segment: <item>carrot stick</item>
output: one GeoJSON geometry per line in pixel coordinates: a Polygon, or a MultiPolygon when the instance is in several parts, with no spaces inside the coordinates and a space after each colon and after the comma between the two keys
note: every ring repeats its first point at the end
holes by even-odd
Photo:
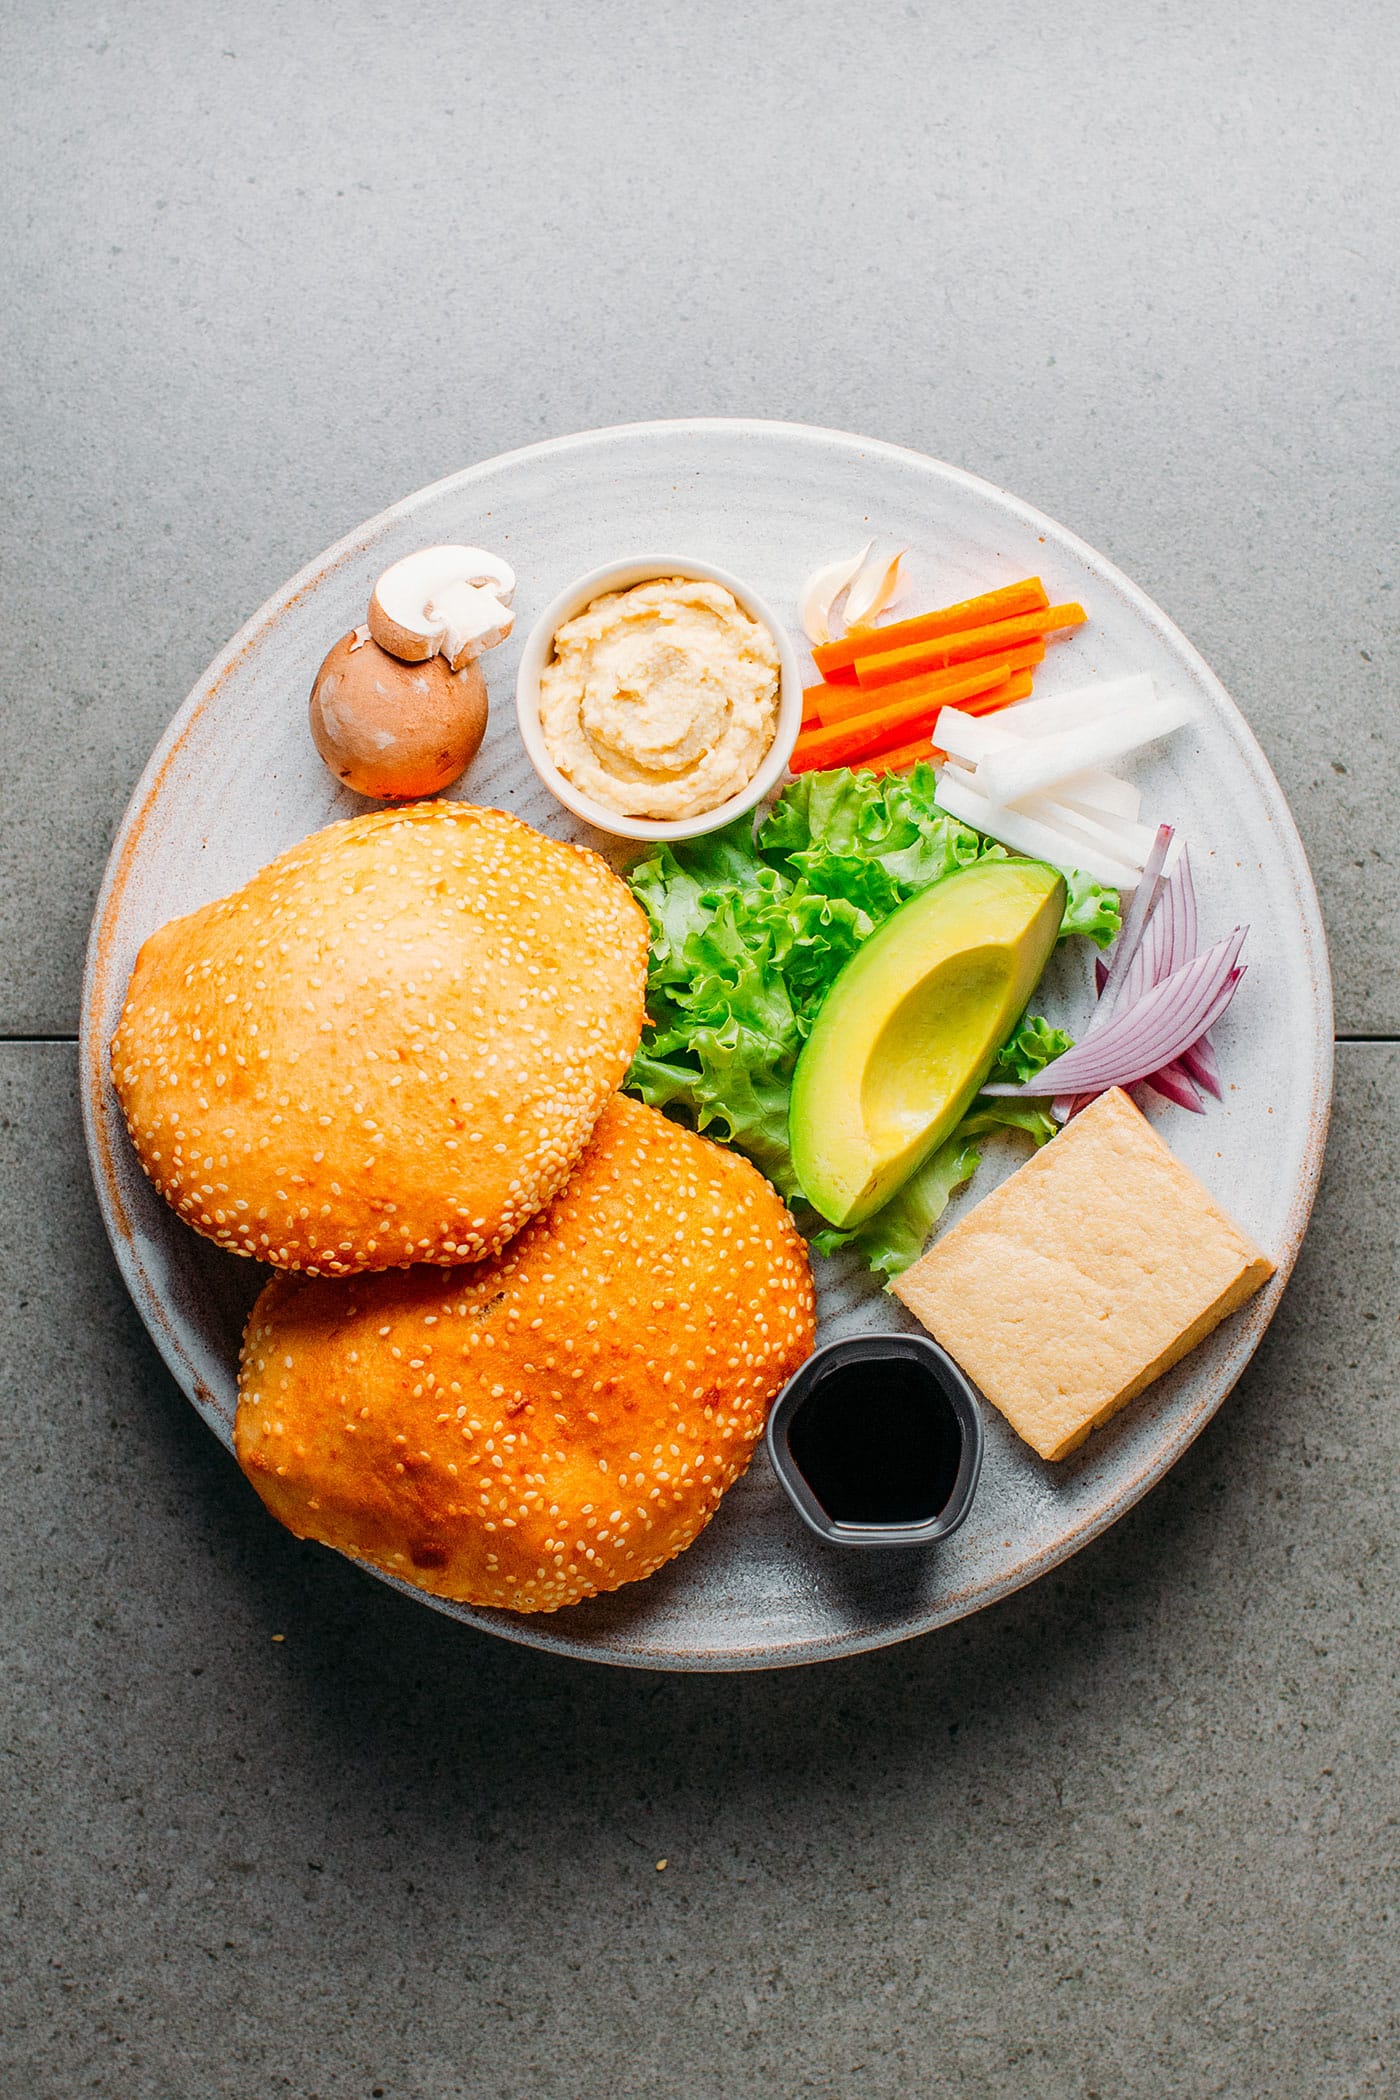
{"type": "Polygon", "coordinates": [[[829,680],[865,656],[972,629],[1017,615],[1046,609],[1050,601],[1038,576],[919,616],[820,645],[813,650],[814,661],[829,680]]]}
{"type": "MultiPolygon", "coordinates": [[[[943,705],[958,705],[964,712],[978,716],[992,715],[1019,701],[1030,697],[1032,690],[1032,677],[1029,671],[1022,671],[1008,678],[981,696],[954,703],[944,697],[943,705]]],[[[921,757],[930,755],[922,747],[928,740],[919,740],[921,757]]]]}
{"type": "MultiPolygon", "coordinates": [[[[940,763],[945,755],[927,736],[921,736],[908,743],[880,752],[878,756],[864,757],[851,762],[854,767],[879,773],[906,769],[921,760],[940,763]]],[[[980,698],[959,703],[968,713],[989,714],[1030,696],[1033,682],[1030,670],[1023,670],[1008,678],[980,698]]],[[[944,694],[941,705],[952,704],[944,694]]]]}
{"type": "Polygon", "coordinates": [[[1005,677],[1011,668],[1009,657],[981,659],[972,666],[957,666],[910,680],[875,693],[855,685],[843,686],[825,684],[804,690],[803,728],[826,727],[905,699],[915,699],[959,685],[965,698],[987,690],[998,676],[1005,677]],[[983,681],[975,685],[965,683],[973,677],[983,681]],[[983,673],[996,674],[983,680],[983,673]]]}
{"type": "MultiPolygon", "coordinates": [[[[927,733],[943,706],[952,704],[947,690],[876,709],[849,721],[800,732],[788,765],[794,773],[849,765],[927,733]]],[[[996,685],[1010,682],[1003,676],[996,685]]]]}
{"type": "MultiPolygon", "coordinates": [[[[844,720],[877,707],[938,692],[949,694],[952,687],[961,685],[971,674],[999,669],[1004,676],[1029,668],[1044,660],[1045,644],[1040,639],[1015,649],[953,665],[878,688],[829,686],[812,692],[824,691],[825,697],[812,703],[822,725],[844,720]]],[[[968,695],[983,689],[963,686],[963,692],[968,695]]],[[[946,704],[962,704],[961,698],[955,703],[950,696],[946,704]]]]}
{"type": "Polygon", "coordinates": [[[875,691],[857,687],[827,687],[819,704],[819,715],[804,713],[804,728],[834,726],[904,702],[940,697],[945,705],[960,705],[990,691],[1002,680],[1025,667],[1029,651],[1018,651],[959,665],[875,691]]]}
{"type": "Polygon", "coordinates": [[[875,688],[919,674],[1019,646],[1048,633],[1082,624],[1086,617],[1081,605],[1070,603],[881,654],[861,658],[856,666],[858,680],[865,688],[875,688]]]}
{"type": "Polygon", "coordinates": [[[877,775],[906,770],[920,761],[939,762],[946,755],[926,738],[920,738],[871,759],[860,762],[859,770],[872,772],[877,775]]]}
{"type": "Polygon", "coordinates": [[[999,686],[990,690],[984,695],[970,698],[958,704],[967,712],[974,715],[991,714],[1021,699],[1029,697],[1032,689],[1032,680],[1029,672],[1021,672],[1011,677],[1005,686],[999,686]]]}

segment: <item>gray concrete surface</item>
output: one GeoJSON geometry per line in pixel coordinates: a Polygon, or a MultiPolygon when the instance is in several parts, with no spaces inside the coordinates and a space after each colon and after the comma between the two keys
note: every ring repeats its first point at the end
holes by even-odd
{"type": "Polygon", "coordinates": [[[88,1190],[72,1089],[74,1032],[83,933],[108,840],[155,736],[212,652],[289,571],[370,511],[460,463],[557,431],[650,415],[750,412],[827,422],[914,444],[999,480],[1066,520],[1137,576],[1206,652],[1252,719],[1300,817],[1329,919],[1343,1035],[1398,1037],[1395,682],[1397,14],[1384,4],[933,6],[542,4],[9,6],[0,20],[0,190],[10,205],[0,349],[6,490],[0,509],[0,693],[10,740],[0,799],[0,1833],[0,2100],[271,2100],[672,2100],[955,2094],[973,2100],[1346,2100],[1398,2093],[1396,1104],[1400,1046],[1344,1043],[1337,1122],[1317,1225],[1266,1346],[1218,1420],[1146,1504],[1052,1579],[943,1635],[849,1664],[767,1677],[687,1680],[590,1671],[462,1632],[277,1531],[167,1379],[115,1279],[88,1190]]]}
{"type": "Polygon", "coordinates": [[[104,847],[157,733],[211,655],[284,577],[367,514],[453,467],[544,435],[652,415],[738,412],[823,422],[913,444],[1012,487],[1119,560],[1199,643],[1253,721],[1301,820],[1329,914],[1344,1030],[1400,1031],[1400,978],[1376,966],[1375,929],[1400,913],[1386,772],[1399,762],[1393,406],[1397,385],[1400,16],[1387,0],[1153,4],[834,5],[834,0],[666,0],[643,11],[617,0],[310,6],[141,0],[116,8],[12,0],[0,29],[0,76],[9,81],[0,179],[17,219],[0,321],[9,471],[0,520],[12,751],[0,787],[4,1026],[46,1034],[71,1025],[81,944],[104,847]]]}

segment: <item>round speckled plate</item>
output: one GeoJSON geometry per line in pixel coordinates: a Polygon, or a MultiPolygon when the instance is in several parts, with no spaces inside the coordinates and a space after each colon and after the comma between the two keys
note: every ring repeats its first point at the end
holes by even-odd
{"type": "MultiPolygon", "coordinates": [[[[1161,612],[1118,571],[1064,529],[986,482],[909,451],[818,428],[743,420],[633,425],[551,441],[470,468],[407,498],[321,556],[249,621],[181,707],[139,784],[111,854],[91,933],[82,1028],[84,1112],[98,1198],[127,1287],[172,1372],[215,1433],[230,1445],[240,1327],[263,1273],[195,1237],[155,1195],[135,1163],[110,1084],[106,1051],[138,945],[161,922],[229,891],[306,832],[370,806],[338,788],[315,754],[305,725],[308,685],[330,641],[360,620],[376,573],[419,544],[461,540],[499,547],[519,573],[517,636],[487,659],[493,711],[486,746],[455,794],[512,810],[550,833],[620,852],[576,823],[537,782],[517,738],[512,701],[516,654],[535,613],[578,573],[639,547],[669,546],[742,575],[797,629],[795,597],[810,569],[871,533],[909,543],[907,604],[947,602],[1038,571],[1055,599],[1081,599],[1090,624],[1047,656],[1038,692],[1138,670],[1194,695],[1201,719],[1142,764],[1149,813],[1170,815],[1192,844],[1205,930],[1251,922],[1249,979],[1215,1036],[1229,1090],[1204,1118],[1162,1107],[1157,1120],[1171,1144],[1279,1264],[1270,1286],[1069,1460],[1042,1464],[989,1408],[984,1478],[969,1522],[947,1543],[918,1555],[854,1555],[827,1550],[802,1525],[759,1454],[696,1546],[646,1583],[538,1618],[436,1605],[499,1635],[575,1656],[656,1669],[760,1668],[844,1655],[918,1634],[979,1608],[1045,1572],[1110,1525],[1159,1479],[1216,1410],[1246,1365],[1276,1306],[1306,1228],[1321,1163],[1331,1086],[1331,1006],[1323,933],[1310,874],[1284,798],[1246,724],[1210,670],[1161,612]]],[[[820,1261],[822,1339],[912,1322],[858,1269],[820,1261]]],[[[1080,942],[1037,1002],[1059,1016],[1088,1011],[1087,957],[1080,942]]],[[[972,1200],[1017,1162],[1011,1150],[984,1163],[972,1200]]]]}

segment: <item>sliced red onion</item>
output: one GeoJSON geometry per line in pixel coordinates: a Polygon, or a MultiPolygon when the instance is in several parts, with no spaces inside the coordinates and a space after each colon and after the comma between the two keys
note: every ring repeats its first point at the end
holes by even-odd
{"type": "Polygon", "coordinates": [[[1109,1056],[1131,1068],[1125,1077],[1102,1056],[1100,1040],[1084,1048],[1095,1052],[1096,1063],[1073,1073],[1079,1091],[1091,1087],[1098,1092],[1109,1085],[1132,1085],[1173,1061],[1189,1044],[1186,1039],[1212,1027],[1229,1004],[1242,971],[1232,971],[1212,998],[1207,987],[1217,980],[1223,957],[1219,946],[1145,996],[1150,1003],[1145,1012],[1135,1009],[1121,1019],[1133,1023],[1132,1031],[1109,1046],[1109,1056]]]}
{"type": "MultiPolygon", "coordinates": [[[[1197,906],[1188,848],[1183,846],[1152,922],[1163,919],[1165,929],[1157,943],[1151,984],[1194,959],[1197,953],[1197,906]]],[[[1196,1090],[1196,1076],[1186,1061],[1197,1046],[1191,1046],[1176,1062],[1176,1068],[1163,1074],[1166,1082],[1156,1091],[1199,1114],[1205,1112],[1196,1090]],[[1191,1095],[1187,1101],[1183,1089],[1191,1095]]],[[[1222,1098],[1208,1042],[1205,1038],[1205,1066],[1215,1083],[1201,1082],[1218,1098],[1222,1098]]]]}
{"type": "Polygon", "coordinates": [[[1198,1086],[1218,1100],[1223,1100],[1223,1090],[1217,1061],[1208,1035],[1204,1035],[1183,1053],[1178,1061],[1191,1080],[1198,1086]]]}
{"type": "MultiPolygon", "coordinates": [[[[1062,1125],[1088,1106],[1110,1085],[1148,1085],[1170,1101],[1197,1114],[1205,1111],[1197,1089],[1199,1085],[1219,1099],[1223,1097],[1207,1030],[1194,1044],[1141,1081],[1113,1080],[1074,1094],[1056,1096],[1051,1103],[1051,1115],[1062,1125]],[[1204,1044],[1205,1058],[1197,1057],[1204,1044]]],[[[1245,965],[1234,970],[1218,1003],[1214,1019],[1223,1014],[1245,972],[1245,965]]],[[[984,1092],[1015,1091],[993,1085],[984,1092]]]]}
{"type": "MultiPolygon", "coordinates": [[[[1183,845],[1171,876],[1163,883],[1125,977],[1121,1004],[1133,1006],[1144,993],[1197,956],[1197,904],[1188,848],[1183,845]]],[[[1163,1071],[1159,1094],[1196,1113],[1204,1112],[1196,1087],[1223,1099],[1218,1072],[1208,1040],[1203,1038],[1163,1071]]],[[[1060,1121],[1066,1121],[1092,1095],[1057,1096],[1052,1109],[1060,1121]]],[[[1109,973],[1107,964],[1099,957],[1095,962],[1096,989],[1101,997],[1109,973]]],[[[1102,1006],[1090,1029],[1097,1029],[1103,1016],[1102,1006]]]]}
{"type": "Polygon", "coordinates": [[[1183,943],[1185,952],[1179,957],[1180,962],[1193,959],[1198,949],[1198,916],[1196,895],[1189,857],[1189,849],[1184,845],[1173,873],[1179,887],[1179,895],[1184,923],[1183,943]]]}
{"type": "MultiPolygon", "coordinates": [[[[1178,909],[1183,925],[1178,963],[1192,959],[1197,952],[1197,903],[1188,849],[1183,847],[1172,879],[1179,884],[1178,909]]],[[[1204,1036],[1182,1054],[1178,1063],[1186,1079],[1218,1099],[1224,1099],[1218,1068],[1208,1036],[1204,1036]]]]}
{"type": "Polygon", "coordinates": [[[1163,884],[1144,931],[1143,939],[1127,973],[1120,1005],[1128,1005],[1161,980],[1195,958],[1197,951],[1195,898],[1189,870],[1188,851],[1184,846],[1172,874],[1163,884]]]}
{"type": "Polygon", "coordinates": [[[1138,949],[1162,879],[1162,869],[1174,834],[1171,825],[1161,824],[1158,829],[1108,967],[1101,996],[1107,1003],[1103,1008],[1104,1016],[1117,1004],[1124,981],[1138,949]]]}
{"type": "Polygon", "coordinates": [[[1218,1020],[1228,1004],[1241,974],[1235,965],[1248,928],[1240,926],[1147,992],[1136,1004],[1044,1068],[1027,1084],[997,1083],[982,1090],[992,1095],[1080,1093],[1136,1084],[1172,1062],[1218,1020]]]}
{"type": "MultiPolygon", "coordinates": [[[[1197,961],[1198,913],[1188,848],[1182,847],[1170,878],[1150,884],[1155,893],[1148,911],[1130,915],[1111,963],[1095,959],[1095,982],[1100,1004],[1082,1042],[1027,1085],[1027,1089],[1041,1085],[1046,1075],[1082,1078],[1083,1067],[1066,1062],[1099,1049],[1112,1005],[1121,1009],[1113,1028],[1136,1016],[1146,995],[1197,961]],[[1113,979],[1119,984],[1116,999],[1104,997],[1113,979]]],[[[1052,1114],[1063,1124],[1111,1084],[1144,1084],[1191,1113],[1205,1112],[1198,1088],[1221,1099],[1223,1092],[1208,1029],[1139,1080],[1095,1080],[1053,1097],[1052,1114]]],[[[1227,983],[1222,1013],[1243,971],[1226,965],[1227,983]]],[[[1170,827],[1163,826],[1153,847],[1164,857],[1171,838],[1170,827]]],[[[1009,1085],[991,1086],[983,1091],[1003,1094],[1022,1090],[1009,1085]]],[[[1238,929],[1233,954],[1237,955],[1245,930],[1238,929]]],[[[1150,875],[1145,872],[1143,888],[1149,887],[1150,875]]],[[[1152,1025],[1152,1009],[1145,1018],[1152,1025]]]]}
{"type": "Polygon", "coordinates": [[[1124,976],[1115,1005],[1119,1012],[1131,1007],[1149,990],[1171,972],[1169,961],[1173,946],[1173,894],[1170,880],[1162,885],[1137,950],[1124,976]]]}
{"type": "Polygon", "coordinates": [[[1182,1108],[1194,1113],[1204,1114],[1204,1105],[1196,1088],[1184,1068],[1184,1059],[1178,1059],[1153,1073],[1142,1083],[1182,1108]]]}

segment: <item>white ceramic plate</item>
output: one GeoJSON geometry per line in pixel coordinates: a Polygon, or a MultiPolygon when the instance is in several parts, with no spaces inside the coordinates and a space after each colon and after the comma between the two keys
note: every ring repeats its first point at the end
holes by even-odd
{"type": "MultiPolygon", "coordinates": [[[[106,1052],[138,945],[161,922],[229,891],[306,832],[370,806],[340,788],[315,755],[305,723],[309,683],[330,642],[360,620],[377,572],[420,544],[461,541],[497,547],[519,571],[517,638],[570,578],[638,545],[664,545],[739,573],[797,630],[796,595],[810,570],[868,538],[911,543],[905,605],[947,602],[1036,571],[1055,600],[1082,599],[1090,624],[1047,654],[1038,692],[1141,670],[1196,696],[1201,720],[1142,765],[1146,816],[1169,815],[1191,840],[1206,934],[1248,919],[1250,974],[1216,1037],[1228,1095],[1203,1118],[1163,1107],[1157,1118],[1170,1143],[1279,1263],[1269,1288],[1064,1464],[1040,1463],[989,1408],[986,1468],[971,1519],[951,1541],[920,1555],[849,1555],[822,1548],[784,1498],[761,1451],[697,1545],[651,1580],[555,1614],[535,1617],[438,1605],[475,1626],[565,1654],[651,1668],[759,1668],[849,1654],[925,1631],[981,1607],[1048,1570],[1113,1522],[1158,1480],[1213,1414],[1249,1360],[1276,1306],[1306,1226],[1321,1163],[1331,1085],[1331,1004],[1323,931],[1306,861],[1282,794],[1243,719],[1200,657],[1142,592],[1072,534],[986,482],[907,450],[807,426],[730,420],[640,424],[550,441],[472,467],[405,499],[314,561],[247,624],[181,707],[140,782],[114,846],[94,919],[82,1022],[85,1119],[99,1201],[126,1284],[168,1366],[217,1436],[230,1445],[240,1328],[262,1273],[191,1234],[151,1191],[134,1160],[110,1084],[106,1052]]],[[[486,659],[493,713],[485,747],[455,795],[512,810],[554,836],[586,838],[620,864],[626,853],[581,827],[537,781],[519,742],[512,699],[518,638],[486,659]]],[[[858,1269],[820,1261],[822,1338],[911,1323],[858,1269]]],[[[1087,1009],[1087,954],[1065,959],[1037,1002],[1061,1019],[1087,1009]]],[[[983,1193],[1011,1158],[986,1162],[972,1193],[983,1193]]]]}

